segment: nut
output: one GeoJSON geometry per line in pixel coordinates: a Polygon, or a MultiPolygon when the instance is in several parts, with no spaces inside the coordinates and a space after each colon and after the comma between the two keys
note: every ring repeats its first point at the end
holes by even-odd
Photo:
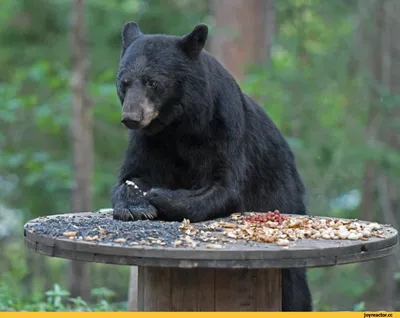
{"type": "Polygon", "coordinates": [[[355,233],[351,233],[348,235],[348,239],[351,240],[358,240],[359,238],[357,234],[355,233]]]}
{"type": "Polygon", "coordinates": [[[276,242],[277,245],[282,246],[288,246],[289,244],[289,240],[285,239],[278,239],[276,242]]]}

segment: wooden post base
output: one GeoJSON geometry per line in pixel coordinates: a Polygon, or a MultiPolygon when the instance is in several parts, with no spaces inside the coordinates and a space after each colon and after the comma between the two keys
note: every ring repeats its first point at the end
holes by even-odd
{"type": "Polygon", "coordinates": [[[156,267],[145,267],[141,266],[138,270],[138,311],[266,311],[282,311],[282,298],[281,269],[227,269],[197,268],[191,269],[156,267]]]}

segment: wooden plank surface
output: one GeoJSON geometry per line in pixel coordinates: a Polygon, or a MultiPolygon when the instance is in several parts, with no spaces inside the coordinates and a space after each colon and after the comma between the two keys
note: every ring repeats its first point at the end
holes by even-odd
{"type": "Polygon", "coordinates": [[[281,294],[282,288],[282,278],[281,271],[277,272],[275,268],[275,270],[263,271],[259,271],[257,277],[255,284],[257,292],[256,298],[257,304],[257,309],[260,311],[265,311],[269,308],[282,308],[282,297],[276,297],[276,293],[281,294]],[[265,295],[270,295],[270,297],[266,297],[265,295]]]}
{"type": "Polygon", "coordinates": [[[170,268],[138,267],[138,295],[138,311],[171,311],[172,307],[171,298],[171,285],[173,282],[170,268]]]}
{"type": "Polygon", "coordinates": [[[319,267],[353,263],[367,261],[385,257],[394,254],[398,249],[398,244],[393,245],[383,249],[373,251],[348,254],[335,255],[327,257],[303,258],[293,258],[272,260],[267,258],[263,259],[260,253],[260,259],[236,260],[229,260],[223,259],[219,260],[207,259],[198,260],[194,259],[156,258],[141,256],[125,256],[102,254],[93,251],[81,252],[66,250],[55,247],[51,247],[35,242],[26,240],[25,246],[32,251],[43,255],[68,259],[73,260],[84,260],[90,262],[121,265],[152,266],[187,268],[281,268],[304,267],[319,267]]]}
{"type": "MultiPolygon", "coordinates": [[[[114,243],[92,242],[76,239],[70,239],[61,236],[55,237],[34,231],[34,224],[46,224],[44,220],[53,219],[62,219],[79,220],[84,223],[80,215],[72,214],[44,217],[33,220],[27,223],[24,228],[24,237],[27,242],[26,247],[35,252],[45,255],[70,259],[123,265],[154,266],[189,268],[279,268],[330,266],[372,260],[393,254],[398,249],[398,233],[396,229],[388,226],[383,227],[386,238],[371,237],[367,241],[353,240],[324,240],[300,239],[286,248],[275,244],[259,243],[252,245],[241,243],[226,243],[224,248],[214,249],[207,248],[204,244],[196,247],[172,247],[137,245],[133,246],[125,246],[114,243]]],[[[97,213],[82,213],[83,218],[95,215],[96,218],[107,218],[97,213]]]]}
{"type": "MultiPolygon", "coordinates": [[[[25,246],[31,251],[47,256],[86,261],[123,265],[138,265],[138,277],[137,290],[132,290],[132,297],[137,297],[137,311],[281,311],[282,303],[282,293],[281,268],[329,266],[372,260],[393,254],[399,247],[397,230],[389,226],[383,226],[384,238],[373,237],[366,241],[356,240],[321,240],[301,239],[286,247],[265,243],[249,244],[245,242],[226,243],[223,248],[213,249],[207,248],[205,244],[200,244],[196,247],[175,247],[138,245],[129,246],[112,242],[90,242],[77,238],[71,239],[58,235],[45,234],[55,232],[50,228],[46,228],[46,219],[56,224],[67,221],[78,232],[80,226],[85,226],[86,220],[90,220],[90,231],[98,218],[106,227],[110,219],[105,212],[60,215],[38,218],[27,223],[24,227],[25,246]],[[40,226],[40,231],[35,230],[35,226],[40,226]]],[[[160,222],[157,226],[163,235],[163,226],[160,222]]]]}
{"type": "Polygon", "coordinates": [[[183,311],[187,312],[200,311],[253,311],[282,311],[282,294],[281,273],[280,269],[221,269],[201,268],[189,269],[171,268],[139,267],[138,304],[138,311],[183,311]]]}
{"type": "Polygon", "coordinates": [[[214,288],[215,272],[213,269],[182,269],[170,268],[172,281],[171,282],[171,297],[172,311],[214,311],[215,307],[215,292],[214,288]]]}

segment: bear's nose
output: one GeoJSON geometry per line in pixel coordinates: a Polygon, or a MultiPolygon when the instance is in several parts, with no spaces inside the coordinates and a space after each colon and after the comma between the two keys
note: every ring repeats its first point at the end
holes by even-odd
{"type": "Polygon", "coordinates": [[[123,114],[121,121],[127,128],[131,129],[135,129],[139,127],[142,120],[142,116],[141,115],[136,113],[131,113],[133,114],[123,114]]]}

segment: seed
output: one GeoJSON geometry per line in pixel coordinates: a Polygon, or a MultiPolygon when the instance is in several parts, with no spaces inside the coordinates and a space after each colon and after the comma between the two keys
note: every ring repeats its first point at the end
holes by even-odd
{"type": "Polygon", "coordinates": [[[321,234],[318,232],[312,235],[313,240],[314,239],[317,239],[321,237],[321,234]]]}
{"type": "Polygon", "coordinates": [[[350,240],[355,240],[359,239],[358,235],[355,233],[350,233],[347,238],[350,240]]]}
{"type": "Polygon", "coordinates": [[[305,231],[304,233],[304,237],[307,237],[305,238],[310,237],[311,237],[312,233],[311,235],[311,231],[305,231]]]}
{"type": "Polygon", "coordinates": [[[374,222],[375,223],[371,223],[370,226],[372,229],[373,230],[379,230],[381,227],[378,223],[374,222]]]}
{"type": "Polygon", "coordinates": [[[98,236],[96,235],[92,237],[90,236],[86,236],[84,239],[84,240],[89,241],[93,241],[98,240],[98,236]]]}
{"type": "Polygon", "coordinates": [[[362,232],[363,236],[369,238],[367,237],[371,237],[371,232],[367,230],[365,230],[362,232]]]}
{"type": "Polygon", "coordinates": [[[222,248],[223,246],[219,244],[209,244],[205,247],[212,249],[222,248]]]}
{"type": "Polygon", "coordinates": [[[75,237],[77,233],[78,232],[65,232],[64,231],[63,236],[70,237],[75,237]]]}
{"type": "Polygon", "coordinates": [[[326,232],[323,232],[321,236],[322,236],[323,239],[325,239],[329,240],[331,237],[330,238],[330,233],[325,231],[326,232]]]}
{"type": "Polygon", "coordinates": [[[179,246],[183,244],[184,243],[180,240],[176,240],[173,244],[175,246],[179,246]]]}
{"type": "Polygon", "coordinates": [[[276,243],[277,245],[282,246],[288,246],[289,244],[289,240],[285,239],[278,239],[276,243]]]}

